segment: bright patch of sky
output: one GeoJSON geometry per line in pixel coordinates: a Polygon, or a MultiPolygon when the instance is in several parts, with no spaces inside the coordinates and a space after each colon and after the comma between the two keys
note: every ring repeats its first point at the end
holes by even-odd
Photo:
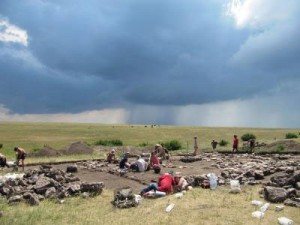
{"type": "Polygon", "coordinates": [[[21,44],[25,46],[28,46],[28,36],[26,30],[23,29],[10,23],[7,19],[2,19],[4,18],[0,19],[0,41],[5,42],[12,42],[21,44]]]}

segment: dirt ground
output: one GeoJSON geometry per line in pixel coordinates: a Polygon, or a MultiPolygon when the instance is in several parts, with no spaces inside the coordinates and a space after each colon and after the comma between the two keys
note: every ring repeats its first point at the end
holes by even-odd
{"type": "MultiPolygon", "coordinates": [[[[104,182],[106,189],[114,190],[121,187],[130,186],[135,193],[139,193],[141,189],[149,184],[157,181],[159,174],[155,174],[152,170],[144,172],[129,172],[124,176],[120,176],[116,175],[106,172],[109,168],[114,168],[118,167],[118,164],[111,164],[103,163],[103,167],[92,169],[81,168],[80,164],[79,162],[78,172],[73,175],[80,177],[81,181],[92,182],[104,182]]],[[[194,175],[199,175],[211,173],[215,173],[216,175],[220,176],[221,170],[216,167],[216,161],[218,157],[215,157],[216,155],[211,154],[203,160],[190,163],[185,163],[179,160],[183,156],[172,156],[170,161],[164,161],[162,169],[160,174],[166,173],[171,171],[177,174],[180,174],[185,176],[194,175]]],[[[246,161],[251,161],[251,158],[244,155],[234,155],[233,159],[231,155],[222,155],[223,160],[232,160],[243,163],[246,161]]],[[[63,164],[53,165],[53,167],[66,171],[67,166],[71,163],[65,163],[63,164]]],[[[296,161],[300,163],[300,155],[294,155],[292,160],[296,161]]],[[[36,168],[38,166],[26,166],[25,170],[36,168]]],[[[130,158],[129,161],[133,162],[136,158],[130,158]]],[[[265,177],[265,181],[270,178],[265,177]]],[[[291,160],[290,158],[286,160],[291,160]]]]}
{"type": "MultiPolygon", "coordinates": [[[[120,187],[125,186],[130,186],[134,191],[138,193],[141,189],[149,184],[157,181],[160,174],[155,174],[152,170],[144,172],[129,172],[126,174],[127,178],[100,171],[98,169],[90,170],[79,168],[77,175],[82,181],[92,182],[93,181],[100,181],[105,183],[105,188],[113,190],[120,187]]],[[[166,173],[172,171],[175,173],[180,174],[185,176],[190,175],[205,174],[213,172],[219,175],[221,170],[211,166],[212,162],[203,161],[199,161],[191,163],[184,163],[179,160],[181,157],[177,156],[172,158],[172,160],[170,161],[163,162],[166,167],[162,167],[161,174],[166,173]],[[171,168],[175,166],[177,168],[171,168]]],[[[59,165],[54,166],[61,169],[65,171],[68,164],[63,164],[59,165]]],[[[116,164],[108,164],[108,167],[113,168],[119,166],[116,164]]],[[[134,158],[130,158],[129,161],[134,161],[134,158]]]]}
{"type": "MultiPolygon", "coordinates": [[[[85,169],[79,166],[78,171],[75,175],[79,177],[81,181],[92,182],[104,182],[106,188],[113,190],[125,186],[129,186],[137,193],[144,187],[149,184],[157,181],[159,174],[155,174],[153,170],[141,173],[133,172],[129,172],[124,176],[119,176],[106,172],[110,168],[115,168],[119,166],[116,164],[109,164],[105,163],[103,167],[92,169],[85,169]]],[[[180,174],[184,176],[193,175],[199,175],[211,173],[214,173],[219,176],[222,171],[216,167],[216,162],[221,154],[217,157],[213,154],[209,154],[203,160],[190,163],[185,163],[179,160],[184,156],[172,156],[170,160],[163,162],[163,166],[161,170],[161,174],[166,173],[171,171],[177,174],[180,174]]],[[[37,156],[57,156],[61,154],[85,154],[90,153],[93,151],[101,151],[107,154],[113,148],[121,155],[128,151],[133,155],[140,154],[144,152],[151,152],[154,147],[113,147],[97,146],[93,149],[92,149],[83,143],[77,142],[68,146],[64,149],[58,151],[48,146],[35,154],[37,156]]],[[[300,144],[290,140],[279,143],[287,147],[299,150],[300,148],[300,144]]],[[[239,155],[235,155],[234,160],[242,163],[252,159],[239,155]]],[[[67,166],[71,164],[65,163],[64,164],[54,165],[52,166],[66,171],[67,166]]],[[[230,161],[233,159],[231,155],[226,155],[222,154],[221,158],[226,161],[230,161]]],[[[300,155],[295,155],[293,160],[300,162],[300,155]]],[[[26,170],[35,168],[38,166],[25,166],[26,170]]],[[[278,145],[278,141],[268,146],[270,148],[278,145]]],[[[11,172],[11,169],[5,169],[5,172],[11,172]]],[[[135,160],[135,157],[129,159],[131,162],[135,160]]]]}

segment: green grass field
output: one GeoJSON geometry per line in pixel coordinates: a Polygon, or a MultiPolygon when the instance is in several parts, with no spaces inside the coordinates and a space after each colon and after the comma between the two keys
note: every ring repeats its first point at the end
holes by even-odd
{"type": "Polygon", "coordinates": [[[263,219],[258,219],[251,216],[252,212],[260,209],[250,204],[252,200],[261,200],[258,195],[258,191],[259,187],[242,187],[242,193],[234,195],[229,193],[229,187],[219,187],[214,191],[207,189],[196,188],[186,193],[181,199],[177,199],[172,195],[159,199],[145,199],[137,208],[123,209],[114,209],[110,202],[113,198],[113,191],[106,190],[99,196],[93,198],[85,199],[80,197],[68,198],[64,204],[55,203],[55,201],[45,200],[38,206],[33,207],[23,204],[14,205],[10,206],[5,203],[4,199],[0,199],[0,210],[4,215],[0,220],[2,225],[37,225],[41,224],[46,225],[58,224],[69,225],[67,224],[80,225],[108,224],[115,225],[134,224],[138,225],[153,224],[160,224],[181,225],[185,224],[194,225],[249,225],[260,224],[269,225],[278,224],[277,218],[284,216],[293,220],[295,224],[300,224],[299,208],[287,207],[282,211],[275,213],[275,208],[276,204],[271,204],[263,219]],[[170,213],[165,213],[165,208],[169,202],[176,205],[170,213]]]}
{"type": "MultiPolygon", "coordinates": [[[[289,132],[298,134],[300,129],[275,129],[253,128],[201,127],[165,126],[154,126],[154,127],[142,125],[113,125],[91,124],[57,123],[22,123],[0,122],[0,143],[4,145],[0,151],[9,157],[14,157],[13,146],[20,146],[25,148],[29,152],[42,148],[46,145],[56,149],[60,149],[74,142],[80,141],[91,145],[98,140],[118,139],[122,141],[125,146],[137,146],[142,143],[153,145],[159,142],[169,141],[175,139],[182,143],[183,150],[193,150],[193,137],[198,136],[199,149],[210,148],[210,143],[212,139],[219,141],[222,139],[229,141],[229,146],[222,149],[230,149],[233,134],[240,136],[246,133],[252,133],[256,135],[258,141],[268,143],[285,138],[285,134],[289,132]]],[[[299,141],[300,137],[294,140],[299,141]]]]}

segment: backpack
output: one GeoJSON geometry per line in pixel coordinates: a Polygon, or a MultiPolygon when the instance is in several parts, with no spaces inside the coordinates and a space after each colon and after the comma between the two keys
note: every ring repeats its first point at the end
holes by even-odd
{"type": "Polygon", "coordinates": [[[122,188],[116,189],[114,192],[114,199],[112,202],[113,205],[118,208],[127,208],[136,207],[138,204],[135,199],[135,195],[133,193],[131,188],[129,187],[124,187],[122,188]]]}

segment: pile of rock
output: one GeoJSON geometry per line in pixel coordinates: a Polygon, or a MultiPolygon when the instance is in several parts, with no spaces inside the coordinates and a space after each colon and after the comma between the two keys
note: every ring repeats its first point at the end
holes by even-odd
{"type": "Polygon", "coordinates": [[[278,202],[282,202],[286,205],[292,206],[300,208],[300,171],[298,171],[294,173],[287,173],[283,175],[277,175],[272,177],[270,181],[266,183],[266,185],[262,191],[264,198],[268,201],[277,203],[278,202]]]}
{"type": "Polygon", "coordinates": [[[79,178],[75,176],[71,173],[66,173],[61,170],[50,167],[52,166],[42,165],[39,169],[29,170],[25,172],[23,178],[9,179],[0,185],[0,194],[6,196],[8,203],[11,203],[24,201],[31,205],[38,205],[41,200],[48,198],[60,200],[65,198],[69,196],[82,194],[84,196],[93,196],[101,194],[104,186],[104,182],[97,182],[89,183],[81,182],[79,178]]]}
{"type": "Polygon", "coordinates": [[[238,180],[242,184],[246,184],[253,185],[262,183],[262,180],[264,180],[265,176],[268,176],[278,172],[289,173],[300,170],[300,166],[299,162],[292,160],[282,160],[276,157],[272,157],[249,155],[243,159],[244,155],[240,155],[238,160],[235,158],[225,157],[217,159],[215,164],[210,165],[221,169],[221,176],[225,179],[227,184],[232,179],[238,180]]]}

